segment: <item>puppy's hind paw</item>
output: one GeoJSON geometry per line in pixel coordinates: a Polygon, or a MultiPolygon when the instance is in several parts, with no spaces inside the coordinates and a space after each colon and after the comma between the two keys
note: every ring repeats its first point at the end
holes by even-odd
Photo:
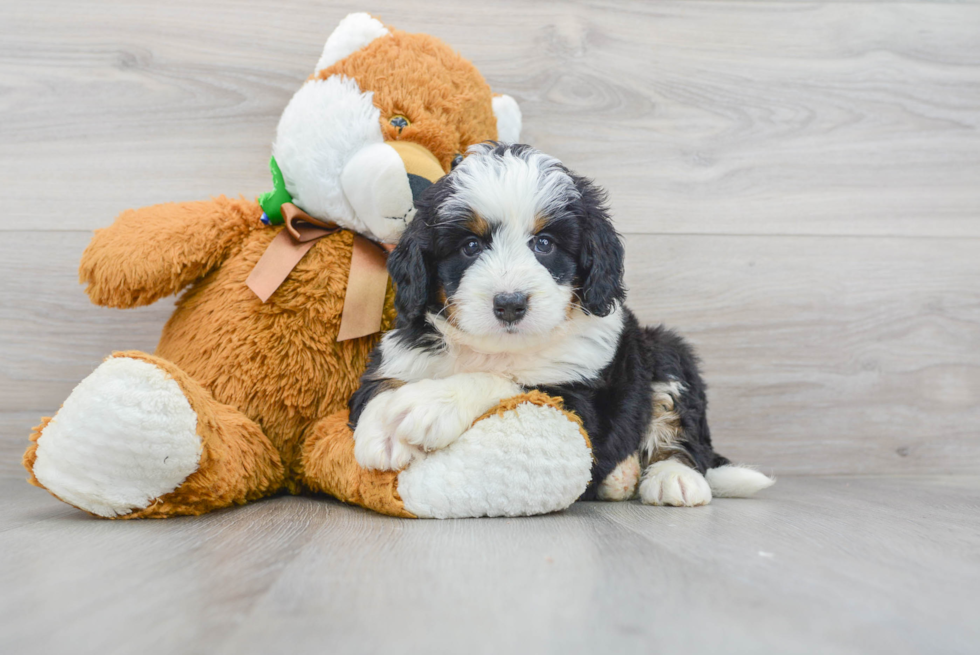
{"type": "Polygon", "coordinates": [[[640,497],[643,503],[653,505],[662,505],[691,507],[708,504],[712,498],[711,489],[703,475],[697,471],[675,460],[668,459],[654,463],[646,469],[639,488],[640,497]]]}
{"type": "Polygon", "coordinates": [[[635,496],[641,473],[638,454],[633,454],[621,462],[617,466],[600,484],[597,490],[598,499],[605,501],[621,501],[630,499],[635,496]]]}

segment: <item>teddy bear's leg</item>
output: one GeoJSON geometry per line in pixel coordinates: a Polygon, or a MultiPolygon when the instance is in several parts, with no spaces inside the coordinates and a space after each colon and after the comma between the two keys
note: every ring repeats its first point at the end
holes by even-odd
{"type": "Polygon", "coordinates": [[[309,431],[302,451],[303,481],[307,487],[388,515],[424,518],[455,518],[489,516],[523,516],[557,511],[570,506],[585,490],[591,478],[592,456],[590,443],[579,418],[563,410],[561,401],[536,391],[506,399],[478,419],[460,438],[448,446],[417,458],[402,471],[385,471],[361,468],[354,456],[354,441],[346,410],[321,420],[309,431]]]}
{"type": "Polygon", "coordinates": [[[109,518],[163,517],[186,514],[195,515],[268,495],[282,487],[284,472],[278,453],[257,425],[233,407],[221,404],[172,362],[132,350],[114,354],[78,385],[53,418],[45,418],[31,436],[32,443],[25,454],[23,463],[30,473],[29,482],[46,489],[65,502],[93,514],[109,518]]]}
{"type": "Polygon", "coordinates": [[[343,410],[320,420],[308,429],[303,446],[301,462],[301,479],[304,485],[312,491],[329,494],[343,501],[363,506],[388,515],[406,517],[415,516],[406,510],[398,492],[398,471],[380,471],[361,468],[355,460],[353,435],[348,425],[349,412],[343,410]]]}
{"type": "Polygon", "coordinates": [[[421,518],[452,518],[492,516],[525,516],[549,513],[565,509],[584,493],[590,481],[593,461],[591,445],[579,418],[563,409],[561,401],[538,391],[532,391],[505,400],[485,414],[455,442],[445,449],[433,451],[398,474],[398,491],[408,511],[421,518]]]}

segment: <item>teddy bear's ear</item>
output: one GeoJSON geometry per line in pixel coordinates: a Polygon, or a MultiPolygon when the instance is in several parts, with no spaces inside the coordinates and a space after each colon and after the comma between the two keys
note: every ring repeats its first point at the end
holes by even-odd
{"type": "Polygon", "coordinates": [[[495,94],[492,100],[492,108],[497,124],[498,140],[507,143],[519,143],[522,124],[522,117],[520,109],[517,103],[511,96],[503,94],[495,94]]]}
{"type": "Polygon", "coordinates": [[[368,14],[362,12],[348,14],[338,25],[328,38],[316,67],[315,71],[319,71],[330,66],[369,44],[376,39],[390,34],[389,30],[379,21],[368,14]]]}

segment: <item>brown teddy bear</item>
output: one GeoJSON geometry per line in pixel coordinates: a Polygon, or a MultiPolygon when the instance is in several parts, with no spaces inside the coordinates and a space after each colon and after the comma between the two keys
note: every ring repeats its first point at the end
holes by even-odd
{"type": "Polygon", "coordinates": [[[345,408],[382,330],[393,324],[392,287],[376,275],[385,258],[379,244],[394,243],[414,214],[413,198],[452,167],[470,145],[489,139],[518,141],[521,119],[517,104],[507,96],[495,96],[474,66],[436,38],[392,29],[366,14],[350,14],[329,36],[315,71],[285,108],[277,129],[272,165],[276,190],[256,201],[218,197],[209,201],[166,204],[124,212],[111,227],[97,231],[81,260],[80,276],[93,303],[122,309],[149,304],[186,288],[163,331],[156,353],[116,352],[80,383],[53,418],[43,418],[23,459],[32,483],[94,516],[128,518],[197,514],[279,493],[323,492],[391,515],[436,517],[534,514],[566,508],[588,485],[591,463],[588,439],[576,417],[563,411],[559,401],[537,392],[502,401],[449,448],[418,459],[403,471],[369,471],[357,466],[345,408]]]}

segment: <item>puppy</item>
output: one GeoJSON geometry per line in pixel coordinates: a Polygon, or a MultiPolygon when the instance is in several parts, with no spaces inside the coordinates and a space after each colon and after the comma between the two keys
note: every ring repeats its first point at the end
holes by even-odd
{"type": "Polygon", "coordinates": [[[427,452],[450,445],[480,416],[503,399],[534,388],[558,397],[581,418],[591,439],[595,458],[592,481],[582,499],[624,500],[638,494],[644,503],[658,505],[692,506],[707,504],[713,496],[745,496],[773,482],[755,470],[734,466],[713,451],[706,415],[705,389],[693,351],[679,336],[662,327],[642,328],[624,303],[624,247],[608,216],[604,193],[591,182],[568,171],[559,161],[527,146],[486,143],[471,148],[466,159],[419,198],[416,215],[389,258],[388,269],[396,284],[397,326],[382,339],[349,405],[357,462],[370,469],[400,469],[427,452]]]}

